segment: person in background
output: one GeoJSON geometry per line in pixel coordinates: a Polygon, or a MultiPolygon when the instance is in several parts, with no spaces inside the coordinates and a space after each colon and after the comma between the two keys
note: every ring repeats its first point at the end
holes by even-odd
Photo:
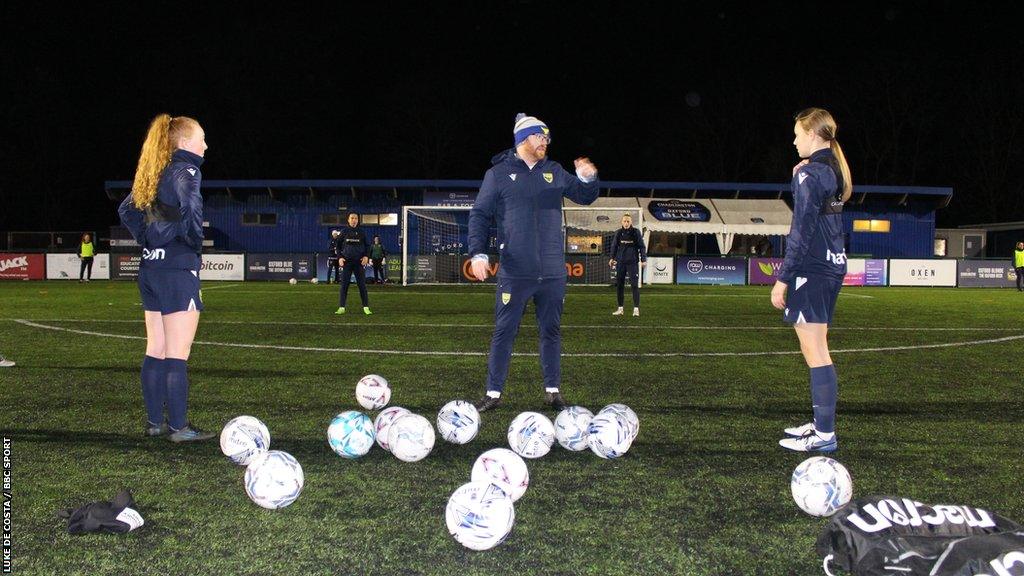
{"type": "Polygon", "coordinates": [[[79,282],[89,282],[91,278],[91,274],[95,253],[95,248],[89,233],[84,233],[81,239],[78,254],[81,261],[79,282]]]}
{"type": "Polygon", "coordinates": [[[1014,253],[1013,264],[1016,274],[1016,284],[1018,291],[1024,291],[1024,242],[1017,242],[1014,253]]]}
{"type": "Polygon", "coordinates": [[[346,308],[347,295],[352,274],[355,274],[363,306],[364,314],[371,315],[366,287],[365,266],[368,261],[367,255],[369,246],[365,233],[359,226],[359,215],[353,212],[348,215],[348,227],[341,234],[341,250],[342,254],[338,261],[341,267],[342,278],[341,283],[339,307],[334,314],[346,314],[346,308]]]}
{"type": "Polygon", "coordinates": [[[642,233],[632,226],[632,218],[628,213],[621,217],[621,228],[616,232],[611,245],[611,258],[609,265],[616,268],[617,308],[612,315],[623,315],[624,287],[627,277],[632,289],[633,309],[633,317],[639,317],[640,313],[639,308],[640,294],[638,285],[639,269],[646,265],[646,252],[642,233]]]}
{"type": "Polygon", "coordinates": [[[331,231],[331,238],[328,251],[329,254],[328,259],[329,263],[327,277],[327,283],[331,284],[332,274],[336,282],[340,282],[340,278],[339,259],[341,258],[340,231],[336,229],[331,231]]]}
{"type": "Polygon", "coordinates": [[[141,371],[142,392],[147,412],[145,435],[151,437],[167,435],[171,442],[191,442],[211,439],[215,435],[193,427],[187,417],[189,383],[187,363],[203,306],[199,280],[203,235],[203,200],[200,192],[202,176],[200,170],[207,148],[204,129],[192,118],[160,114],[152,122],[142,147],[131,193],[122,202],[118,211],[122,223],[143,248],[138,280],[148,338],[141,371]]]}
{"type": "Polygon", "coordinates": [[[794,326],[804,359],[809,370],[813,420],[805,424],[783,429],[786,437],[778,442],[783,448],[800,452],[834,452],[838,446],[835,423],[838,391],[838,377],[829,352],[827,335],[847,267],[842,209],[852,193],[851,173],[843,152],[836,139],[837,125],[830,113],[820,108],[810,108],[796,114],[793,132],[796,151],[803,160],[793,167],[791,184],[794,205],[790,232],[786,241],[786,254],[770,296],[773,307],[784,311],[783,321],[794,326]]]}
{"type": "Polygon", "coordinates": [[[387,256],[386,250],[382,244],[379,235],[373,236],[373,242],[370,247],[370,260],[372,263],[375,283],[379,284],[383,284],[385,280],[383,265],[387,256]]]}

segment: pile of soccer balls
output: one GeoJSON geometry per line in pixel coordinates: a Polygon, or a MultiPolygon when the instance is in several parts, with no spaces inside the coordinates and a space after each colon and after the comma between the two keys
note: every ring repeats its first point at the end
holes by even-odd
{"type": "MultiPolygon", "coordinates": [[[[639,431],[639,421],[635,412],[623,404],[609,404],[595,414],[580,405],[564,409],[553,421],[538,412],[523,412],[513,419],[507,430],[508,448],[495,448],[482,453],[472,466],[470,482],[456,489],[449,499],[445,514],[447,527],[457,541],[472,550],[487,550],[501,543],[511,531],[515,519],[514,502],[523,496],[529,484],[529,471],[523,458],[536,459],[547,455],[556,440],[566,450],[577,452],[589,449],[603,459],[619,458],[629,450],[639,431]]],[[[427,418],[400,406],[388,406],[393,393],[386,378],[371,374],[360,379],[355,390],[356,401],[366,410],[380,410],[375,419],[357,410],[342,411],[332,419],[327,430],[328,445],[339,456],[350,460],[364,456],[376,445],[403,461],[414,462],[424,459],[435,445],[435,428],[427,418]]],[[[301,465],[287,452],[270,449],[270,434],[263,422],[251,416],[240,416],[227,423],[221,434],[221,450],[233,462],[246,467],[244,482],[246,493],[259,506],[270,509],[282,508],[294,502],[302,491],[304,479],[301,465]]],[[[445,441],[460,445],[469,443],[478,435],[481,417],[471,402],[454,399],[443,406],[436,416],[436,433],[445,441]]]]}

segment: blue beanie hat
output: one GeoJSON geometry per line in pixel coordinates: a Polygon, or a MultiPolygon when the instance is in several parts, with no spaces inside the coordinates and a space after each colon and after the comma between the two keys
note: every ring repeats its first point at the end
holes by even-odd
{"type": "Polygon", "coordinates": [[[548,136],[550,141],[550,131],[546,124],[534,117],[528,116],[524,113],[519,113],[516,117],[514,128],[515,145],[518,146],[532,134],[542,134],[548,136]]]}

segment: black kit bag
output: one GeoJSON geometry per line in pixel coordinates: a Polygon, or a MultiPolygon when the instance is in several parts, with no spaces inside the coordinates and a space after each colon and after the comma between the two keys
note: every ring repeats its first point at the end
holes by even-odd
{"type": "Polygon", "coordinates": [[[1006,576],[1024,576],[1024,541],[1018,534],[1023,528],[1016,522],[984,509],[958,505],[926,505],[908,498],[888,496],[866,496],[850,503],[834,515],[817,540],[816,549],[827,574],[837,574],[836,568],[858,576],[894,576],[898,575],[957,576],[977,575],[1006,576]],[[993,572],[985,566],[995,560],[1012,566],[1008,572],[993,572]],[[1021,554],[1020,566],[1014,566],[1017,552],[1021,554]],[[971,571],[972,562],[981,571],[971,571]]]}

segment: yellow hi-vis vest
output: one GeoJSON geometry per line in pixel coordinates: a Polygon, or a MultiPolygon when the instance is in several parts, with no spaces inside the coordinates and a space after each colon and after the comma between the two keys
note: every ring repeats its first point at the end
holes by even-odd
{"type": "Polygon", "coordinates": [[[91,242],[87,243],[81,243],[80,256],[84,258],[87,257],[94,257],[94,244],[91,242]]]}
{"type": "Polygon", "coordinates": [[[1014,255],[1014,266],[1018,268],[1024,267],[1024,250],[1015,250],[1014,255]]]}

